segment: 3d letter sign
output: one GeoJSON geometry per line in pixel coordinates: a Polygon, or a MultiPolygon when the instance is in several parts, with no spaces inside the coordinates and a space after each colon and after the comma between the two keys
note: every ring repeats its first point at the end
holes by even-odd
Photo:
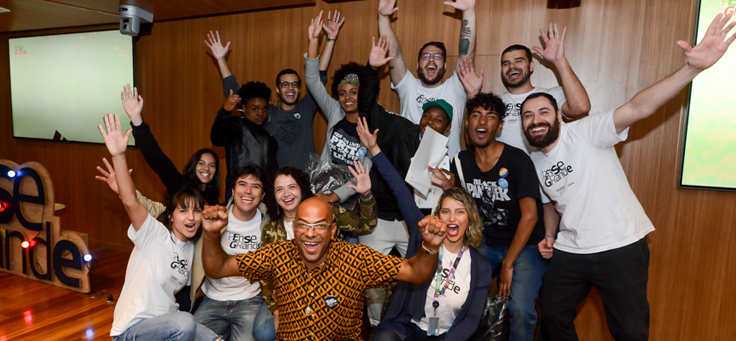
{"type": "Polygon", "coordinates": [[[83,257],[88,254],[87,235],[70,231],[61,231],[59,217],[54,216],[55,208],[55,197],[51,178],[45,167],[36,162],[27,162],[20,166],[9,160],[0,160],[0,270],[80,292],[90,292],[89,267],[83,257]]]}

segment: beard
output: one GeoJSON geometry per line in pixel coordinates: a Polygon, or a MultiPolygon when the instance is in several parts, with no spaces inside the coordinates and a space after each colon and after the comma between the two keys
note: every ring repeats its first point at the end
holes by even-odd
{"type": "Polygon", "coordinates": [[[505,87],[510,88],[518,88],[522,86],[529,80],[530,74],[528,71],[527,73],[523,73],[522,77],[515,83],[512,83],[508,80],[506,76],[502,77],[502,81],[505,87]]]}
{"type": "Polygon", "coordinates": [[[543,148],[548,146],[551,144],[559,137],[560,125],[559,121],[555,120],[553,124],[550,124],[546,122],[530,126],[523,131],[530,145],[537,148],[543,148]],[[532,128],[543,126],[548,127],[547,133],[541,136],[532,136],[530,132],[532,128]]]}
{"type": "Polygon", "coordinates": [[[434,79],[430,80],[427,77],[425,73],[425,69],[419,67],[418,71],[418,75],[420,79],[424,84],[429,85],[434,85],[440,82],[444,78],[445,72],[445,68],[437,68],[437,72],[434,79]]]}

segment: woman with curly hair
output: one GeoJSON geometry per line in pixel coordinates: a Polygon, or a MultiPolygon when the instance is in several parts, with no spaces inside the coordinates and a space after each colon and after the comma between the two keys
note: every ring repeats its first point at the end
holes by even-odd
{"type": "MultiPolygon", "coordinates": [[[[468,340],[478,327],[492,281],[491,265],[476,249],[482,242],[482,223],[476,203],[467,191],[461,188],[452,188],[444,191],[439,200],[435,214],[447,225],[447,236],[440,249],[437,270],[433,276],[423,283],[417,285],[406,282],[398,282],[383,319],[374,334],[373,340],[468,340]]],[[[406,256],[411,257],[420,251],[422,239],[417,224],[425,217],[413,200],[413,193],[403,185],[403,180],[376,143],[377,134],[369,132],[367,123],[364,118],[358,125],[358,132],[364,145],[368,147],[373,155],[374,165],[392,189],[406,222],[410,237],[406,256]]]]}

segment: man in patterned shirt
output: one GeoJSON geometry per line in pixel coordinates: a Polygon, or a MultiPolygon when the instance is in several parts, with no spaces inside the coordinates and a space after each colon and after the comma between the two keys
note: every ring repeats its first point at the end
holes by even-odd
{"type": "Polygon", "coordinates": [[[446,235],[446,227],[437,217],[427,217],[419,223],[422,233],[424,251],[409,259],[386,256],[360,244],[350,244],[333,238],[336,228],[330,206],[317,198],[310,198],[301,203],[297,211],[295,222],[295,239],[268,245],[246,254],[228,256],[221,248],[219,242],[219,232],[227,223],[227,212],[219,206],[210,207],[203,212],[204,241],[203,256],[206,275],[212,278],[242,275],[252,281],[264,279],[273,282],[280,310],[277,339],[284,340],[361,340],[360,331],[365,289],[386,285],[397,279],[419,284],[428,279],[435,270],[438,250],[446,235]]]}

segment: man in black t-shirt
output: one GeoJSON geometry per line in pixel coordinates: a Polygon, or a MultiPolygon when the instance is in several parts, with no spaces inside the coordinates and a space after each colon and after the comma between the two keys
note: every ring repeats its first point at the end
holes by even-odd
{"type": "Polygon", "coordinates": [[[491,263],[494,273],[500,272],[499,295],[511,295],[509,306],[511,321],[510,340],[532,340],[537,319],[535,304],[547,266],[536,245],[544,238],[543,215],[538,182],[533,164],[526,152],[495,140],[496,132],[503,127],[503,119],[505,115],[505,105],[499,97],[489,93],[480,93],[466,102],[466,127],[474,147],[457,154],[450,164],[451,177],[442,179],[433,176],[433,183],[445,189],[458,185],[464,187],[476,201],[483,221],[483,242],[479,250],[491,263]]]}

